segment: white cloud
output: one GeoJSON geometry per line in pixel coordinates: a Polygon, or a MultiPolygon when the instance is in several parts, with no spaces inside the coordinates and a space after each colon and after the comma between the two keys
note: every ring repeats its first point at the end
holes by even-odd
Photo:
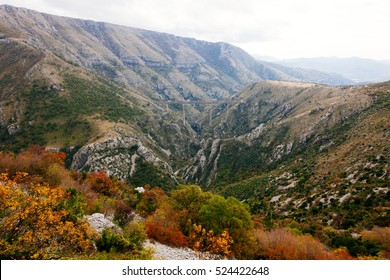
{"type": "Polygon", "coordinates": [[[128,0],[14,0],[0,1],[2,3],[30,8],[60,15],[91,19],[170,33],[177,35],[213,41],[223,41],[232,43],[241,47],[251,53],[279,57],[340,56],[358,56],[376,58],[390,59],[390,39],[387,35],[390,24],[390,2],[386,0],[275,0],[128,0]]]}

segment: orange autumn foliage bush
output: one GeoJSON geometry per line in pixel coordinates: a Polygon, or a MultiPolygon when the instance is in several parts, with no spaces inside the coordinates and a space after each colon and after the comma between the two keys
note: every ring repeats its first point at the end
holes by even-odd
{"type": "MultiPolygon", "coordinates": [[[[39,184],[47,183],[51,186],[58,186],[65,190],[69,188],[75,189],[85,196],[87,204],[92,207],[96,202],[99,195],[96,191],[92,190],[90,186],[84,183],[84,179],[81,174],[76,172],[67,170],[64,165],[65,154],[61,152],[55,152],[47,150],[43,147],[37,146],[32,146],[16,155],[9,152],[0,152],[0,172],[7,173],[11,179],[19,172],[24,172],[29,174],[27,183],[32,183],[33,182],[39,184]]],[[[22,182],[23,178],[19,178],[19,181],[22,182]]]]}
{"type": "Polygon", "coordinates": [[[212,254],[220,255],[228,258],[231,254],[231,244],[233,243],[233,239],[229,234],[228,230],[226,229],[221,233],[215,236],[213,230],[206,231],[201,225],[194,224],[191,232],[189,237],[191,246],[196,252],[208,252],[212,254]]]}
{"type": "Polygon", "coordinates": [[[188,239],[182,232],[179,227],[178,220],[178,214],[172,208],[169,204],[165,203],[165,204],[161,206],[150,216],[146,220],[146,230],[148,237],[153,239],[161,243],[178,247],[184,247],[188,245],[188,239]]]}
{"type": "Polygon", "coordinates": [[[26,172],[33,176],[34,180],[39,183],[46,182],[53,186],[59,186],[68,175],[68,173],[64,166],[64,161],[66,157],[66,153],[60,152],[47,151],[44,147],[36,146],[31,146],[30,148],[16,155],[8,152],[0,153],[0,172],[5,172],[11,177],[15,175],[18,172],[26,172]]]}
{"type": "Polygon", "coordinates": [[[354,259],[349,253],[347,248],[343,247],[339,247],[339,248],[333,250],[332,252],[334,257],[333,259],[340,260],[352,260],[354,259]]]}
{"type": "Polygon", "coordinates": [[[116,184],[114,184],[113,180],[108,177],[106,171],[102,170],[98,172],[92,172],[88,174],[86,179],[85,182],[91,189],[101,194],[112,197],[118,194],[119,193],[119,189],[116,184]]]}
{"type": "Polygon", "coordinates": [[[65,195],[64,191],[59,188],[52,188],[45,184],[33,183],[25,183],[30,179],[26,173],[16,173],[13,179],[9,179],[8,175],[3,173],[0,177],[0,252],[1,259],[56,259],[67,255],[82,254],[94,251],[94,247],[92,239],[95,237],[95,233],[86,222],[74,222],[67,219],[68,214],[66,210],[61,207],[61,203],[64,199],[65,195]]]}
{"type": "Polygon", "coordinates": [[[341,249],[334,253],[318,240],[309,235],[295,235],[287,229],[278,228],[270,231],[266,231],[259,229],[255,231],[255,235],[258,245],[258,254],[260,258],[278,260],[316,260],[339,259],[351,259],[351,257],[346,250],[341,249]]]}

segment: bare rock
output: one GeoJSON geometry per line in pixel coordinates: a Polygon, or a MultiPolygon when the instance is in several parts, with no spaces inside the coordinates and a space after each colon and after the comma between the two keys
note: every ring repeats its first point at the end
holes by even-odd
{"type": "Polygon", "coordinates": [[[74,156],[71,168],[75,170],[80,170],[95,171],[104,170],[108,171],[109,175],[113,175],[122,180],[125,180],[131,177],[136,171],[136,162],[137,158],[141,158],[150,163],[166,171],[170,174],[173,174],[171,166],[167,163],[156,156],[154,154],[150,149],[144,146],[142,142],[137,139],[127,136],[112,136],[82,147],[74,156]]]}
{"type": "Polygon", "coordinates": [[[86,215],[85,214],[84,219],[86,219],[92,228],[96,230],[96,232],[100,233],[104,231],[105,229],[110,228],[117,228],[117,227],[110,219],[106,218],[104,214],[100,213],[95,213],[91,215],[86,215]]]}
{"type": "Polygon", "coordinates": [[[8,134],[12,136],[13,135],[14,135],[19,132],[20,128],[20,126],[16,123],[12,123],[14,124],[10,124],[7,128],[8,132],[8,134]]]}

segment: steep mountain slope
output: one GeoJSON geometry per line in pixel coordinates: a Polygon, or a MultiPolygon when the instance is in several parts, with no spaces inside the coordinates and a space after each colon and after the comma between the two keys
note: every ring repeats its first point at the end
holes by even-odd
{"type": "MultiPolygon", "coordinates": [[[[162,176],[160,168],[172,178],[173,170],[179,169],[188,158],[194,156],[199,149],[202,136],[195,135],[200,127],[198,121],[204,111],[211,108],[210,101],[228,96],[249,84],[260,79],[296,79],[292,76],[260,63],[240,49],[225,43],[211,43],[149,31],[89,21],[59,17],[2,4],[0,8],[0,78],[1,86],[0,123],[1,149],[20,150],[31,144],[45,145],[54,148],[64,148],[74,157],[72,167],[76,169],[92,170],[109,169],[110,174],[126,179],[137,177],[139,171],[156,173],[158,178],[162,176]],[[179,105],[186,100],[194,103],[179,105]],[[161,103],[167,99],[174,103],[161,103]],[[182,111],[187,115],[183,122],[182,111]],[[140,168],[134,169],[140,160],[140,168]]],[[[140,185],[147,181],[139,180],[135,182],[140,185]]]]}
{"type": "MultiPolygon", "coordinates": [[[[215,177],[205,170],[201,172],[202,178],[210,180],[209,184],[216,181],[227,182],[233,178],[237,178],[241,172],[247,173],[251,169],[267,168],[288,154],[296,150],[305,148],[308,142],[319,141],[318,136],[326,129],[333,127],[371,104],[372,98],[365,93],[364,88],[354,87],[334,87],[311,84],[271,81],[265,81],[254,84],[224,103],[213,109],[211,115],[216,117],[212,121],[212,125],[203,131],[203,137],[215,139],[214,144],[205,143],[204,150],[210,149],[211,144],[220,152],[214,154],[227,162],[208,161],[214,167],[218,166],[219,171],[215,177]],[[240,151],[240,155],[237,159],[236,148],[240,151]],[[228,174],[223,173],[224,168],[228,174]]],[[[201,170],[198,165],[194,170],[187,170],[184,177],[199,180],[204,183],[206,182],[194,174],[201,170]]],[[[206,116],[203,120],[203,126],[210,125],[210,119],[206,116]]],[[[202,152],[198,155],[203,156],[202,152]]],[[[202,167],[206,168],[207,164],[202,167]]]]}
{"type": "Polygon", "coordinates": [[[91,170],[108,169],[110,175],[129,180],[133,177],[137,177],[136,182],[141,185],[148,183],[157,184],[163,182],[167,187],[173,187],[176,183],[171,165],[180,162],[180,158],[186,157],[192,153],[186,150],[188,146],[196,145],[194,133],[189,126],[178,121],[179,116],[173,111],[169,114],[158,105],[145,98],[144,94],[134,89],[119,86],[83,68],[61,58],[46,50],[41,49],[26,42],[26,38],[21,35],[0,39],[0,80],[1,84],[0,101],[0,149],[17,151],[33,144],[42,145],[57,149],[66,147],[71,156],[76,152],[73,164],[74,169],[91,170]],[[147,178],[143,177],[146,171],[149,173],[147,178]],[[152,134],[160,136],[154,139],[152,134]],[[175,138],[179,133],[180,139],[175,138]]]}
{"type": "MultiPolygon", "coordinates": [[[[212,43],[155,32],[103,23],[83,20],[59,17],[4,5],[0,7],[1,30],[10,30],[25,38],[27,43],[40,49],[49,51],[65,59],[89,69],[111,80],[144,90],[150,97],[165,100],[179,100],[220,99],[238,91],[253,82],[264,79],[279,80],[304,80],[301,74],[296,75],[293,70],[288,73],[257,61],[241,49],[225,43],[212,43]]],[[[312,77],[308,81],[315,82],[323,82],[323,78],[317,79],[312,77]]],[[[338,79],[336,83],[345,82],[338,79]]],[[[332,83],[332,78],[327,79],[332,83]]]]}
{"type": "Polygon", "coordinates": [[[333,87],[305,84],[266,81],[258,83],[246,89],[228,104],[224,104],[214,110],[217,116],[213,125],[206,133],[215,139],[204,142],[202,148],[189,166],[181,171],[184,178],[203,184],[207,188],[228,195],[232,195],[248,202],[253,212],[267,213],[269,219],[288,217],[299,221],[310,220],[346,229],[350,227],[369,227],[373,225],[386,226],[390,223],[388,212],[390,206],[389,189],[390,183],[389,152],[390,102],[390,83],[376,84],[356,87],[333,87]]]}

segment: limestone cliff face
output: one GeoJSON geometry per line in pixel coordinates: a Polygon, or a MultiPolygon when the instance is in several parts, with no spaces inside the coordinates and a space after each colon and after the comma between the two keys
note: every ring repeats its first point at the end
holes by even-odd
{"type": "Polygon", "coordinates": [[[141,141],[135,138],[124,135],[119,135],[106,138],[104,138],[82,147],[74,156],[71,168],[75,170],[95,171],[106,170],[110,176],[111,175],[123,180],[127,180],[132,177],[137,169],[137,159],[141,159],[155,166],[166,173],[171,175],[174,179],[172,167],[166,162],[155,155],[153,151],[143,145],[141,141]]]}
{"type": "Polygon", "coordinates": [[[195,182],[199,184],[204,184],[210,186],[215,179],[217,174],[218,168],[218,161],[220,156],[222,140],[220,139],[211,140],[213,139],[208,139],[207,141],[203,141],[200,149],[196,155],[192,160],[189,165],[181,170],[179,170],[179,174],[186,180],[195,182]]]}

